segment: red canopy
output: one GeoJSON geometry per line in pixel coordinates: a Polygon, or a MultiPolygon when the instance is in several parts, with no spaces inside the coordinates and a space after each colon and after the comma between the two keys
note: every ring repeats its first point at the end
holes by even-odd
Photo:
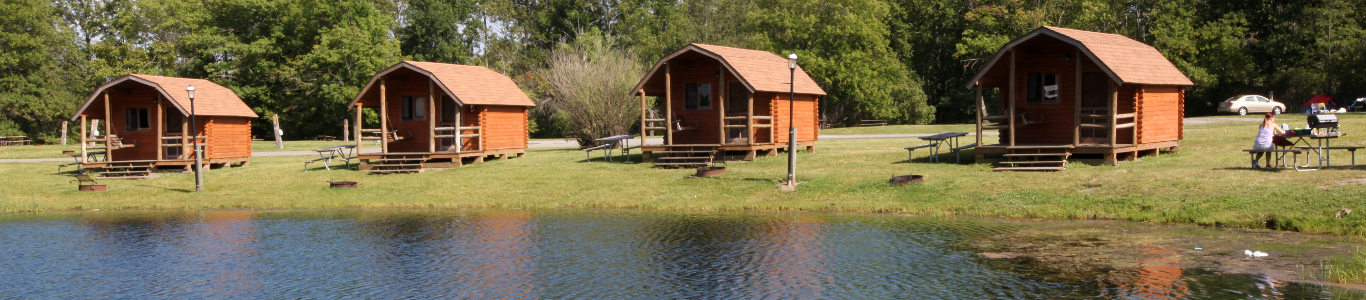
{"type": "Polygon", "coordinates": [[[1338,103],[1334,99],[1333,97],[1325,95],[1319,95],[1312,98],[1303,105],[1302,104],[1301,108],[1307,107],[1311,104],[1324,103],[1330,103],[1334,107],[1339,107],[1338,103]]]}

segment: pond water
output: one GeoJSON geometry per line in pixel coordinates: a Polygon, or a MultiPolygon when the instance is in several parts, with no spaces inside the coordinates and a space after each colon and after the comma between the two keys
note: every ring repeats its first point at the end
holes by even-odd
{"type": "Polygon", "coordinates": [[[970,242],[1019,229],[1022,225],[987,220],[869,215],[805,214],[718,214],[577,210],[504,211],[500,210],[332,210],[324,211],[207,211],[77,212],[0,215],[0,298],[565,298],[588,299],[695,298],[1020,299],[1059,298],[1366,299],[1362,291],[1309,284],[1276,281],[1257,275],[1231,274],[1174,267],[1108,271],[1128,274],[1128,281],[1069,275],[1043,265],[983,258],[970,242]]]}

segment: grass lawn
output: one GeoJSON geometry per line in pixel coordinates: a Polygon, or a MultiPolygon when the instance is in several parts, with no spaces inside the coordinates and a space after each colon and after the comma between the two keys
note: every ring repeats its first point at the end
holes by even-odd
{"type": "Polygon", "coordinates": [[[885,134],[932,134],[948,132],[975,132],[975,125],[971,124],[947,124],[943,125],[896,125],[861,127],[846,127],[822,129],[818,132],[823,135],[862,135],[885,134]]]}
{"type": "MultiPolygon", "coordinates": [[[[1250,146],[1256,122],[1224,121],[1188,125],[1181,152],[1111,167],[1071,163],[1066,171],[1051,173],[992,173],[988,165],[905,162],[906,139],[828,140],[819,142],[816,153],[799,154],[798,176],[803,183],[796,192],[781,192],[774,182],[785,175],[786,155],[730,164],[728,174],[712,178],[689,178],[691,170],[657,169],[645,164],[584,162],[582,151],[567,149],[531,149],[526,157],[408,175],[366,175],[356,170],[301,171],[305,157],[254,157],[249,167],[209,171],[206,176],[207,192],[193,194],[193,176],[170,173],[155,179],[128,181],[107,180],[110,192],[92,193],[76,192],[69,176],[52,174],[54,163],[0,163],[0,212],[82,209],[304,208],[449,208],[472,207],[529,208],[588,207],[702,211],[828,211],[898,213],[944,216],[977,216],[1037,219],[1111,219],[1238,228],[1262,228],[1363,237],[1366,230],[1366,168],[1306,172],[1251,170],[1247,155],[1238,151],[1250,146]],[[910,173],[927,175],[925,183],[895,189],[884,184],[889,176],[910,173]],[[327,179],[359,180],[363,188],[351,190],[325,188],[327,179]],[[1338,220],[1332,213],[1348,207],[1358,212],[1338,220]]],[[[1366,119],[1359,115],[1342,115],[1344,131],[1352,135],[1337,140],[1334,145],[1366,145],[1366,119]]],[[[289,142],[300,151],[344,142],[289,142]]],[[[925,132],[959,131],[962,125],[922,126],[925,132]]],[[[1337,162],[1347,162],[1346,152],[1340,152],[1337,162]]],[[[255,146],[274,148],[268,141],[255,146]]]]}

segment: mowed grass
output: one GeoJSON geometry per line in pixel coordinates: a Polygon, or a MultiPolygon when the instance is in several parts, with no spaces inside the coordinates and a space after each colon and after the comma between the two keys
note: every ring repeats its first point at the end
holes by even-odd
{"type": "Polygon", "coordinates": [[[898,125],[876,126],[862,127],[858,126],[822,129],[818,132],[822,135],[864,135],[887,134],[932,134],[948,132],[975,132],[975,125],[971,124],[945,124],[943,125],[898,125]]]}
{"type": "MultiPolygon", "coordinates": [[[[105,180],[111,191],[98,193],[77,192],[70,176],[53,174],[55,163],[0,163],[0,212],[90,209],[315,208],[454,208],[477,207],[516,208],[631,208],[686,211],[823,211],[897,213],[942,216],[974,216],[1033,219],[1109,219],[1233,228],[1262,228],[1363,237],[1366,231],[1366,168],[1306,172],[1251,170],[1246,153],[1258,123],[1237,120],[1188,125],[1181,151],[1114,166],[1091,166],[1073,162],[1066,171],[1049,173],[991,172],[988,165],[923,162],[925,151],[917,153],[917,162],[907,163],[904,147],[925,143],[917,139],[821,140],[815,153],[799,153],[797,175],[802,183],[794,193],[781,191],[776,182],[786,176],[786,154],[730,164],[727,175],[710,178],[689,178],[693,170],[652,168],[649,164],[601,162],[597,152],[592,162],[584,162],[584,152],[572,149],[531,149],[526,157],[404,175],[371,175],[349,170],[301,170],[304,156],[253,158],[249,167],[213,170],[205,174],[207,192],[193,193],[193,175],[168,174],[156,179],[127,181],[105,180]],[[896,188],[885,185],[890,175],[925,174],[925,183],[896,188]],[[328,189],[326,180],[358,180],[361,189],[328,189]],[[1347,207],[1359,212],[1340,219],[1331,214],[1347,207]]],[[[1358,115],[1342,115],[1344,131],[1353,134],[1335,141],[1333,145],[1364,145],[1366,119],[1358,115]]],[[[949,125],[929,132],[955,131],[965,125],[949,125]]],[[[1346,151],[1334,153],[1338,163],[1349,162],[1346,151]]]]}

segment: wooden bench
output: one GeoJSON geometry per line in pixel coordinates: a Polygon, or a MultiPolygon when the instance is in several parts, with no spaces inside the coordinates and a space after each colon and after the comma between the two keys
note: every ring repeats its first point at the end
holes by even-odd
{"type": "Polygon", "coordinates": [[[908,147],[903,148],[908,151],[908,162],[912,162],[914,150],[923,148],[934,147],[938,146],[938,143],[931,143],[923,145],[908,147]]]}
{"type": "Polygon", "coordinates": [[[865,126],[863,127],[874,126],[883,126],[887,125],[887,124],[886,120],[860,120],[859,126],[865,126]]]}
{"type": "Polygon", "coordinates": [[[591,157],[590,153],[595,150],[604,150],[604,157],[606,157],[606,152],[613,144],[604,144],[602,145],[586,148],[580,149],[585,151],[586,158],[586,162],[591,162],[591,157]]]}
{"type": "Polygon", "coordinates": [[[1302,153],[1302,150],[1292,149],[1268,149],[1264,150],[1252,149],[1245,149],[1241,151],[1249,152],[1250,158],[1255,159],[1251,162],[1254,169],[1259,168],[1256,160],[1256,154],[1261,153],[1266,153],[1268,161],[1274,158],[1284,168],[1284,157],[1287,153],[1291,154],[1293,162],[1292,162],[1291,166],[1298,170],[1299,168],[1297,160],[1298,154],[1302,153]]]}
{"type": "Polygon", "coordinates": [[[960,163],[961,161],[960,154],[959,152],[963,150],[974,148],[978,145],[977,143],[973,143],[971,144],[953,148],[949,150],[954,153],[955,157],[956,163],[960,163]]]}

